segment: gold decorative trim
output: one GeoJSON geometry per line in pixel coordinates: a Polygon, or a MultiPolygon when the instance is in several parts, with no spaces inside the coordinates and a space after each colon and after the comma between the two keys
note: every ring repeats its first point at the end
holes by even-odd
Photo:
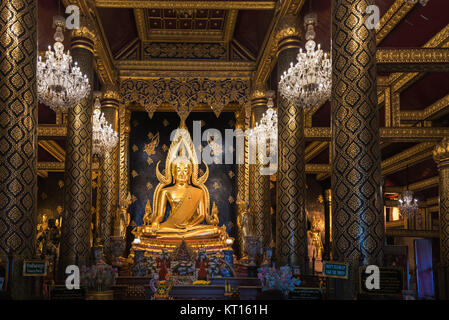
{"type": "MultiPolygon", "coordinates": [[[[38,162],[37,165],[37,169],[41,171],[54,172],[64,172],[65,170],[65,163],[63,162],[58,162],[54,161],[56,162],[38,162]]],[[[99,168],[99,163],[97,162],[92,162],[92,170],[98,170],[99,168]]]]}
{"type": "Polygon", "coordinates": [[[329,164],[306,164],[305,167],[306,173],[309,174],[319,174],[326,173],[324,174],[330,173],[331,168],[329,164]]]}
{"type": "Polygon", "coordinates": [[[379,45],[382,41],[401,21],[410,11],[417,3],[410,3],[403,0],[396,0],[382,17],[379,23],[380,27],[376,34],[376,44],[379,45]]]}
{"type": "Polygon", "coordinates": [[[420,48],[418,49],[378,49],[376,52],[376,59],[378,64],[398,63],[399,64],[418,64],[441,63],[449,63],[449,48],[420,48]]]}
{"type": "Polygon", "coordinates": [[[39,138],[56,137],[63,137],[67,135],[67,127],[64,125],[42,125],[42,124],[38,126],[38,134],[39,138]]]}
{"type": "Polygon", "coordinates": [[[65,160],[65,155],[66,155],[65,151],[56,141],[52,140],[39,140],[38,145],[45,150],[54,157],[57,161],[64,162],[65,160]]]}
{"type": "Polygon", "coordinates": [[[308,162],[318,155],[329,146],[329,143],[327,142],[312,142],[305,150],[305,161],[308,162]]]}
{"type": "Polygon", "coordinates": [[[227,0],[203,1],[199,0],[195,1],[157,0],[156,1],[138,0],[95,0],[95,7],[118,8],[144,8],[167,9],[230,9],[253,10],[270,10],[275,9],[276,1],[261,0],[255,1],[241,1],[227,0]]]}
{"type": "Polygon", "coordinates": [[[236,79],[249,80],[255,68],[255,62],[236,62],[214,61],[160,61],[118,61],[116,65],[119,71],[120,79],[139,79],[143,80],[152,79],[178,77],[191,77],[193,70],[198,78],[223,79],[229,78],[236,79]]]}
{"type": "Polygon", "coordinates": [[[432,151],[435,145],[435,142],[424,142],[412,147],[397,154],[389,158],[382,161],[381,166],[383,175],[391,174],[400,170],[404,169],[408,166],[424,161],[432,156],[432,151]]]}
{"type": "Polygon", "coordinates": [[[231,41],[234,34],[235,27],[237,19],[238,14],[238,10],[233,9],[235,10],[230,10],[227,14],[226,21],[226,25],[224,29],[223,38],[224,43],[228,43],[231,41]]]}
{"type": "Polygon", "coordinates": [[[449,103],[449,94],[434,103],[423,110],[417,111],[401,111],[401,120],[418,121],[433,120],[439,116],[442,113],[446,114],[449,110],[448,111],[449,103]]]}
{"type": "Polygon", "coordinates": [[[432,188],[438,186],[439,182],[439,178],[440,177],[437,176],[427,179],[414,183],[410,184],[407,188],[407,186],[392,187],[387,187],[385,188],[385,192],[400,193],[408,189],[416,192],[432,188]]]}
{"type": "Polygon", "coordinates": [[[142,41],[148,40],[148,36],[147,32],[148,28],[149,30],[147,20],[145,16],[145,10],[141,8],[137,8],[133,10],[136,23],[136,25],[138,36],[142,41]]]}

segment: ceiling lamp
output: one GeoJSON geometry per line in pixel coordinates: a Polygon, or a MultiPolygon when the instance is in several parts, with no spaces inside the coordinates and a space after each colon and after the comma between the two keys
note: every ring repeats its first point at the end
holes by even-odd
{"type": "Polygon", "coordinates": [[[407,182],[406,191],[403,191],[400,196],[398,202],[399,200],[399,209],[402,216],[408,218],[414,216],[418,213],[418,201],[415,197],[414,199],[414,195],[413,191],[409,190],[408,187],[408,167],[407,165],[406,172],[406,176],[407,182]]]}
{"type": "Polygon", "coordinates": [[[82,74],[76,62],[72,65],[72,58],[68,50],[66,55],[64,52],[64,46],[62,42],[64,40],[63,31],[65,24],[65,19],[61,16],[55,16],[53,19],[53,24],[56,29],[54,36],[55,43],[53,44],[54,51],[52,51],[50,45],[45,54],[46,59],[44,63],[39,55],[37,69],[37,81],[38,97],[40,102],[47,105],[55,111],[66,111],[70,108],[75,106],[90,93],[90,85],[87,76],[82,74]]]}
{"type": "Polygon", "coordinates": [[[253,146],[256,146],[256,143],[270,147],[270,150],[277,150],[278,134],[278,119],[277,112],[274,107],[274,103],[273,101],[274,95],[274,91],[271,90],[267,92],[268,101],[267,102],[267,109],[263,115],[259,123],[256,123],[254,128],[249,130],[249,139],[253,146]]]}
{"type": "Polygon", "coordinates": [[[306,108],[320,105],[330,98],[331,92],[331,60],[328,54],[323,52],[319,43],[316,51],[314,24],[315,25],[317,21],[316,14],[309,14],[305,16],[304,22],[307,30],[306,35],[305,53],[301,48],[297,56],[297,61],[296,65],[291,64],[289,69],[282,74],[279,84],[279,90],[281,95],[293,104],[306,108]]]}
{"type": "Polygon", "coordinates": [[[95,99],[94,105],[93,118],[93,129],[92,136],[93,140],[92,149],[93,154],[97,156],[102,156],[106,152],[111,150],[118,144],[118,139],[117,132],[115,132],[105,118],[103,112],[101,112],[101,106],[99,94],[95,99]]]}

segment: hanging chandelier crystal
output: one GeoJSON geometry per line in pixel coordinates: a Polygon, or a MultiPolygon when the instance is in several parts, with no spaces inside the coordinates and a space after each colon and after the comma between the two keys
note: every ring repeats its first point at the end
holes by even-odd
{"type": "Polygon", "coordinates": [[[92,134],[93,140],[92,150],[94,155],[101,156],[106,152],[111,150],[117,145],[118,141],[118,137],[117,132],[114,131],[112,127],[107,121],[104,116],[104,112],[101,112],[101,107],[100,98],[98,95],[95,99],[93,115],[93,130],[92,134]]]}
{"type": "Polygon", "coordinates": [[[399,203],[399,210],[402,216],[405,217],[411,217],[417,214],[418,212],[418,200],[414,198],[414,194],[413,191],[409,190],[408,187],[409,186],[408,179],[408,164],[406,167],[406,190],[402,192],[401,196],[400,196],[398,201],[399,203]]]}
{"type": "Polygon", "coordinates": [[[415,216],[418,212],[418,201],[415,197],[414,199],[414,195],[413,191],[407,190],[403,192],[402,193],[398,201],[399,201],[399,209],[402,216],[407,217],[415,216]]]}
{"type": "Polygon", "coordinates": [[[297,56],[297,61],[296,65],[291,64],[289,69],[282,74],[279,84],[279,89],[280,93],[284,98],[298,106],[302,106],[303,108],[307,108],[320,105],[330,98],[331,92],[331,60],[328,54],[323,52],[319,43],[316,51],[314,24],[315,26],[317,19],[315,14],[309,14],[305,16],[306,36],[305,53],[301,48],[297,56]]]}
{"type": "Polygon", "coordinates": [[[65,24],[65,19],[61,16],[54,16],[53,23],[56,30],[54,37],[55,42],[53,46],[54,51],[52,51],[50,45],[45,54],[46,59],[44,63],[39,56],[37,67],[37,85],[39,101],[47,105],[55,111],[66,111],[77,104],[90,93],[90,85],[87,76],[82,74],[80,69],[76,62],[72,65],[72,57],[68,50],[66,55],[64,52],[64,46],[62,42],[64,40],[63,31],[65,24]]]}
{"type": "Polygon", "coordinates": [[[267,111],[263,114],[259,123],[256,123],[254,128],[249,130],[249,134],[248,132],[250,142],[255,146],[258,144],[264,145],[270,148],[270,150],[277,150],[278,140],[278,119],[277,112],[274,107],[274,103],[273,101],[274,95],[274,91],[269,90],[267,93],[268,100],[267,103],[267,111]]]}

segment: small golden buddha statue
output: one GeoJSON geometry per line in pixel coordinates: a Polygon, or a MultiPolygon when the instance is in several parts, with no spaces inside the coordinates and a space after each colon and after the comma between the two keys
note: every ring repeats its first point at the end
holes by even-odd
{"type": "Polygon", "coordinates": [[[155,189],[153,197],[153,210],[148,201],[145,210],[144,225],[135,229],[134,233],[139,240],[139,244],[134,244],[133,247],[153,248],[157,245],[159,249],[167,241],[177,240],[196,241],[214,241],[221,244],[223,248],[229,248],[234,239],[228,237],[225,226],[218,227],[218,208],[214,202],[210,211],[210,199],[208,190],[204,184],[208,177],[210,171],[205,163],[206,171],[202,177],[198,176],[198,164],[193,143],[185,126],[181,125],[174,137],[167,156],[165,170],[162,174],[159,170],[159,162],[156,167],[156,173],[159,183],[155,189]],[[168,209],[170,215],[164,220],[168,209]]]}
{"type": "Polygon", "coordinates": [[[323,248],[323,244],[321,238],[321,233],[319,227],[319,222],[321,221],[314,216],[312,219],[311,225],[311,229],[307,232],[309,241],[309,245],[311,245],[314,249],[314,256],[317,260],[321,260],[323,248]]]}

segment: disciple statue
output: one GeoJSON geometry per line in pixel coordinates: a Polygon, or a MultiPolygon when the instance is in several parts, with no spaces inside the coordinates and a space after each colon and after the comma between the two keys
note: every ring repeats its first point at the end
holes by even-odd
{"type": "MultiPolygon", "coordinates": [[[[144,219],[144,225],[139,227],[133,232],[139,240],[137,244],[133,244],[134,249],[140,245],[147,248],[153,244],[163,247],[164,241],[169,241],[185,239],[189,241],[196,240],[200,241],[213,240],[222,244],[223,249],[229,248],[233,241],[226,232],[225,226],[219,227],[218,208],[214,202],[210,211],[210,199],[208,190],[204,184],[208,177],[210,171],[205,163],[206,171],[203,176],[198,176],[198,165],[194,147],[190,135],[182,123],[175,134],[167,156],[165,170],[162,174],[159,170],[159,162],[156,167],[156,173],[159,183],[155,189],[153,197],[153,210],[147,202],[144,219]]],[[[195,244],[191,245],[195,248],[195,244]]]]}
{"type": "Polygon", "coordinates": [[[314,258],[320,261],[322,258],[323,244],[321,238],[321,234],[319,226],[320,220],[314,216],[312,219],[311,225],[311,229],[307,232],[308,234],[309,255],[311,254],[313,259],[314,258]]]}

